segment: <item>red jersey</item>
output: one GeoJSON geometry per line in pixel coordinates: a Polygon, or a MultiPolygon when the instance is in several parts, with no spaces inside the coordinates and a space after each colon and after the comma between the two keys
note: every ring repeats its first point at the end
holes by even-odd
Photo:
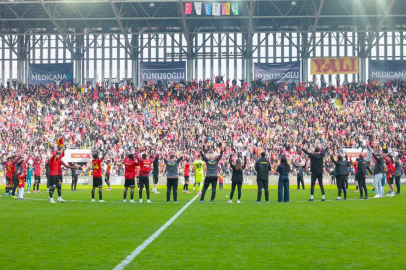
{"type": "Polygon", "coordinates": [[[152,168],[153,162],[158,156],[155,157],[150,159],[143,159],[142,157],[138,156],[136,157],[139,162],[140,168],[140,176],[149,176],[149,174],[152,168]]]}
{"type": "Polygon", "coordinates": [[[62,152],[62,155],[58,158],[56,158],[56,150],[51,157],[49,161],[50,172],[50,176],[57,176],[58,174],[58,169],[60,165],[60,159],[64,156],[64,152],[62,152]]]}
{"type": "Polygon", "coordinates": [[[93,173],[93,177],[101,177],[102,175],[102,170],[101,165],[102,159],[98,159],[96,160],[92,160],[93,173]]]}
{"type": "Polygon", "coordinates": [[[18,177],[19,181],[18,187],[20,188],[24,188],[25,186],[25,182],[26,174],[20,175],[19,173],[18,177]]]}
{"type": "Polygon", "coordinates": [[[136,166],[135,169],[137,178],[138,177],[140,176],[140,166],[136,166]]]}
{"type": "Polygon", "coordinates": [[[40,176],[41,174],[41,167],[42,159],[38,161],[40,162],[38,163],[37,164],[38,159],[36,158],[35,157],[34,164],[34,175],[36,176],[40,176]]]}
{"type": "Polygon", "coordinates": [[[9,160],[6,164],[6,177],[11,178],[12,176],[13,167],[13,163],[10,161],[9,160]]]}
{"type": "Polygon", "coordinates": [[[136,166],[140,165],[135,161],[127,157],[127,158],[124,159],[122,163],[125,165],[125,171],[124,175],[125,179],[134,179],[136,174],[136,166]]]}
{"type": "Polygon", "coordinates": [[[219,176],[218,179],[219,179],[219,183],[223,184],[223,176],[219,176]]]}
{"type": "Polygon", "coordinates": [[[187,163],[185,164],[184,173],[185,178],[187,176],[188,178],[190,170],[190,166],[189,163],[187,163]]]}
{"type": "Polygon", "coordinates": [[[58,161],[58,175],[62,175],[62,163],[65,167],[67,165],[61,160],[63,156],[64,158],[64,153],[63,151],[58,161]]]}
{"type": "Polygon", "coordinates": [[[354,165],[354,169],[355,175],[357,174],[358,162],[359,161],[356,161],[352,164],[354,165]]]}
{"type": "Polygon", "coordinates": [[[111,164],[110,164],[106,166],[108,167],[107,168],[106,173],[110,175],[111,173],[111,164]]]}
{"type": "Polygon", "coordinates": [[[27,165],[30,158],[29,154],[26,159],[22,164],[22,169],[25,175],[27,172],[27,165]]]}

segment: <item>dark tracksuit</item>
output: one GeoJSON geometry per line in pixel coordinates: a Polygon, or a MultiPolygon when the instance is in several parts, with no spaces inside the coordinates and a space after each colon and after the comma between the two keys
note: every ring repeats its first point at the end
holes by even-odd
{"type": "Polygon", "coordinates": [[[159,159],[155,159],[153,163],[153,184],[157,184],[158,183],[159,171],[159,159]]]}
{"type": "Polygon", "coordinates": [[[216,190],[218,178],[218,164],[221,159],[223,155],[223,151],[221,151],[220,155],[218,158],[214,160],[209,160],[201,151],[200,153],[203,159],[206,163],[206,175],[200,201],[204,201],[205,194],[211,183],[212,187],[212,192],[211,201],[213,201],[216,195],[216,190]]]}
{"type": "Polygon", "coordinates": [[[237,170],[234,164],[232,164],[232,157],[230,156],[229,162],[232,169],[232,177],[231,179],[232,183],[232,187],[230,195],[230,200],[232,200],[236,186],[238,186],[238,199],[242,198],[241,197],[241,189],[243,181],[243,170],[245,169],[246,165],[246,156],[244,159],[244,164],[242,165],[242,169],[241,171],[237,170]]]}
{"type": "Polygon", "coordinates": [[[77,169],[71,169],[72,175],[72,179],[71,190],[76,190],[77,182],[78,180],[77,169]]]}
{"type": "Polygon", "coordinates": [[[357,172],[355,176],[355,178],[358,182],[360,194],[360,197],[363,198],[363,191],[365,191],[365,197],[369,196],[367,194],[367,190],[366,183],[367,169],[372,175],[372,172],[368,165],[368,163],[363,159],[357,159],[358,163],[357,172]]]}
{"type": "Polygon", "coordinates": [[[335,165],[335,174],[337,178],[338,197],[342,197],[341,196],[342,191],[344,193],[344,197],[346,200],[347,195],[345,183],[345,181],[348,177],[348,166],[353,163],[346,161],[335,161],[332,155],[331,158],[332,161],[335,165]]]}
{"type": "Polygon", "coordinates": [[[269,199],[269,191],[268,187],[269,183],[268,184],[269,178],[269,173],[271,170],[271,165],[268,159],[264,158],[261,158],[256,161],[255,165],[255,169],[257,173],[257,177],[258,193],[257,201],[261,201],[262,193],[262,189],[266,190],[265,191],[265,199],[268,203],[269,199]]]}
{"type": "Polygon", "coordinates": [[[311,161],[311,195],[314,195],[314,188],[316,181],[317,180],[318,180],[322,195],[325,195],[323,183],[323,174],[322,176],[323,170],[323,160],[326,153],[328,149],[328,147],[327,147],[320,153],[310,153],[303,149],[303,152],[308,155],[311,161]]]}
{"type": "Polygon", "coordinates": [[[169,202],[172,189],[173,189],[173,198],[175,202],[177,201],[177,197],[178,183],[179,173],[178,168],[179,164],[182,159],[182,157],[174,161],[164,159],[165,165],[166,163],[167,175],[167,202],[169,202]]]}
{"type": "Polygon", "coordinates": [[[400,193],[400,180],[402,173],[402,165],[401,161],[395,163],[395,181],[397,189],[397,193],[400,193]]]}
{"type": "Polygon", "coordinates": [[[303,190],[305,190],[303,176],[304,178],[304,170],[306,166],[306,164],[303,166],[298,166],[294,164],[293,166],[298,169],[297,176],[297,188],[299,191],[300,187],[300,182],[302,185],[303,190]]]}
{"type": "Polygon", "coordinates": [[[47,189],[49,189],[50,183],[50,172],[49,159],[48,159],[45,165],[46,172],[47,184],[47,189]]]}
{"type": "Polygon", "coordinates": [[[282,202],[282,196],[284,202],[289,202],[289,179],[288,174],[290,170],[290,169],[289,165],[283,163],[278,166],[277,171],[279,173],[278,190],[278,202],[282,202]]]}

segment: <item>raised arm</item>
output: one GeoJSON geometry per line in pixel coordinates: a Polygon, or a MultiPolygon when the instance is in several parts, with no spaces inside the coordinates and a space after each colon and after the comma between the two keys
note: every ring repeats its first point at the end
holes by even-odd
{"type": "Polygon", "coordinates": [[[223,148],[220,153],[220,155],[216,160],[218,163],[220,161],[224,153],[223,148]]]}
{"type": "Polygon", "coordinates": [[[109,149],[108,147],[104,152],[103,157],[102,155],[101,160],[104,160],[105,156],[106,156],[109,149]]]}
{"type": "Polygon", "coordinates": [[[367,169],[372,176],[373,174],[373,173],[368,165],[367,164],[367,169]]]}
{"type": "Polygon", "coordinates": [[[387,157],[383,155],[383,157],[387,164],[391,163],[391,162],[390,158],[387,157]]]}
{"type": "Polygon", "coordinates": [[[247,158],[245,155],[244,159],[244,163],[242,167],[243,171],[246,167],[247,163],[247,158]]]}
{"type": "Polygon", "coordinates": [[[57,160],[61,160],[64,156],[64,150],[61,155],[57,160]]]}
{"type": "Polygon", "coordinates": [[[327,147],[323,149],[321,154],[323,155],[321,156],[324,156],[328,150],[329,149],[328,146],[327,147]]]}
{"type": "Polygon", "coordinates": [[[229,160],[230,167],[234,166],[233,165],[232,160],[232,155],[230,155],[229,160]]]}
{"type": "Polygon", "coordinates": [[[310,153],[304,148],[302,148],[301,147],[297,145],[296,147],[299,148],[301,148],[302,151],[306,154],[310,156],[310,153]]]}
{"type": "Polygon", "coordinates": [[[202,157],[202,158],[206,163],[208,161],[207,157],[204,155],[203,151],[200,151],[200,153],[202,157]]]}
{"type": "Polygon", "coordinates": [[[24,164],[27,164],[30,158],[30,155],[27,155],[27,157],[25,161],[24,160],[24,164]]]}
{"type": "Polygon", "coordinates": [[[337,165],[337,163],[334,158],[333,155],[330,155],[331,159],[332,162],[337,165]]]}
{"type": "Polygon", "coordinates": [[[139,161],[140,162],[142,162],[142,157],[138,154],[140,153],[135,152],[134,155],[135,159],[139,161]]]}
{"type": "Polygon", "coordinates": [[[177,162],[178,165],[183,159],[183,157],[179,157],[176,162],[177,162]]]}
{"type": "Polygon", "coordinates": [[[60,162],[61,164],[62,165],[67,168],[73,169],[77,168],[74,166],[69,166],[66,164],[65,163],[62,159],[60,162]]]}
{"type": "Polygon", "coordinates": [[[375,160],[376,162],[378,158],[377,157],[369,145],[368,148],[375,160]]]}

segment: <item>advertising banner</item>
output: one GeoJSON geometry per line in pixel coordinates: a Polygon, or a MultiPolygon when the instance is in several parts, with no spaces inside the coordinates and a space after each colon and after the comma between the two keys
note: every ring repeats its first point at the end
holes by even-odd
{"type": "Polygon", "coordinates": [[[342,57],[338,58],[311,58],[311,75],[321,75],[342,74],[357,74],[359,71],[359,64],[358,57],[342,57]]]}
{"type": "Polygon", "coordinates": [[[294,61],[296,62],[275,63],[269,64],[271,63],[254,63],[254,78],[263,78],[264,81],[292,82],[294,82],[299,85],[300,81],[300,61],[294,61]]]}
{"type": "Polygon", "coordinates": [[[74,162],[78,163],[87,162],[91,160],[91,150],[89,149],[69,149],[65,150],[65,156],[62,158],[65,163],[70,162],[74,162]]]}
{"type": "Polygon", "coordinates": [[[46,84],[57,83],[73,83],[73,63],[62,63],[60,64],[29,64],[29,74],[28,83],[32,85],[46,84]]]}
{"type": "Polygon", "coordinates": [[[145,81],[149,82],[151,80],[155,82],[159,80],[163,82],[171,81],[178,82],[182,79],[186,81],[186,61],[180,61],[178,62],[140,62],[140,81],[141,83],[145,81]]]}
{"type": "Polygon", "coordinates": [[[388,81],[394,79],[399,79],[406,80],[406,61],[394,60],[369,60],[369,77],[371,80],[388,81]]]}

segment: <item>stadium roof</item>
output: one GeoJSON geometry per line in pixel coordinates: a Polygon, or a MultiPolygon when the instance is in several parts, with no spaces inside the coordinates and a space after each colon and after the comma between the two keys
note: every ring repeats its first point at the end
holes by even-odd
{"type": "MultiPolygon", "coordinates": [[[[296,32],[337,31],[344,32],[348,31],[363,32],[390,31],[404,31],[406,27],[406,1],[402,0],[275,0],[256,0],[222,1],[240,3],[240,16],[206,16],[203,8],[201,17],[197,15],[193,9],[192,15],[184,15],[184,0],[168,0],[164,1],[150,0],[21,0],[7,1],[0,2],[0,31],[2,35],[17,34],[21,35],[28,34],[104,34],[115,33],[119,34],[166,33],[216,33],[239,32],[251,34],[257,32],[296,32]]],[[[199,2],[214,2],[208,0],[199,2]]]]}

